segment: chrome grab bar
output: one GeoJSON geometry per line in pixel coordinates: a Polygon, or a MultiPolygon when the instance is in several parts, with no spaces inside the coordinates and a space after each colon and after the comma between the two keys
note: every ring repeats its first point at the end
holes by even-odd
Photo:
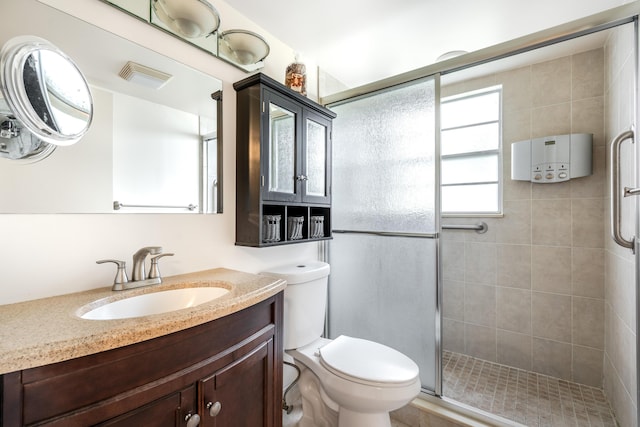
{"type": "Polygon", "coordinates": [[[125,204],[118,201],[113,201],[113,209],[118,210],[122,208],[130,208],[134,207],[145,208],[158,208],[187,209],[191,211],[195,210],[198,205],[190,204],[187,206],[165,205],[143,205],[125,204]]]}
{"type": "MultiPolygon", "coordinates": [[[[612,141],[611,146],[610,162],[611,200],[610,208],[611,216],[611,235],[614,241],[622,247],[634,250],[634,237],[628,240],[621,236],[621,220],[620,197],[621,192],[620,173],[620,146],[625,140],[630,139],[633,144],[634,140],[634,133],[632,129],[621,133],[612,141]]],[[[625,188],[625,195],[634,195],[639,191],[625,188]]]]}
{"type": "Polygon", "coordinates": [[[457,230],[475,230],[479,234],[486,233],[488,229],[488,225],[484,222],[480,222],[472,225],[462,224],[458,224],[442,225],[442,229],[457,230]]]}

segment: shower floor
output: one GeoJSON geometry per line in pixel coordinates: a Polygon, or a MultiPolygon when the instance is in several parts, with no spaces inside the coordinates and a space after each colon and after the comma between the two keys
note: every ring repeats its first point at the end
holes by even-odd
{"type": "Polygon", "coordinates": [[[616,427],[616,422],[603,390],[491,362],[456,353],[445,351],[443,355],[443,395],[459,402],[531,427],[591,426],[616,427]]]}

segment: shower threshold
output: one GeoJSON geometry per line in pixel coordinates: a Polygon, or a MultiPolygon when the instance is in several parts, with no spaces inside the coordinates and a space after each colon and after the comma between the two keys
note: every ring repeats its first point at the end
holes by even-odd
{"type": "Polygon", "coordinates": [[[453,352],[445,351],[443,355],[443,395],[447,398],[515,422],[532,427],[596,426],[603,427],[616,427],[616,422],[610,406],[602,390],[573,382],[495,363],[453,352]]]}

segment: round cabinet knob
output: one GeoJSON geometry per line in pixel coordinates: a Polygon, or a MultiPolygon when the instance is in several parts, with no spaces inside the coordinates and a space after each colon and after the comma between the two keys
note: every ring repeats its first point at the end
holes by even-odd
{"type": "Polygon", "coordinates": [[[185,421],[187,421],[186,427],[195,427],[199,426],[200,420],[200,416],[197,414],[188,413],[185,417],[185,421]]]}
{"type": "Polygon", "coordinates": [[[219,402],[208,402],[206,406],[206,407],[209,411],[209,415],[212,417],[215,417],[220,413],[221,409],[221,403],[219,402]]]}

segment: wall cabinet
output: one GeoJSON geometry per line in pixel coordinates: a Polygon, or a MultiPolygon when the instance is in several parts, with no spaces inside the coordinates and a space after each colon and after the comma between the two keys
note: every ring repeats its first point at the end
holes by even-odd
{"type": "Polygon", "coordinates": [[[281,293],[244,310],[196,327],[141,343],[55,364],[2,375],[1,425],[8,427],[32,425],[59,426],[125,426],[142,425],[192,427],[197,425],[207,427],[282,427],[282,415],[280,407],[282,392],[282,312],[283,298],[281,293]]]}
{"type": "Polygon", "coordinates": [[[263,74],[256,74],[233,85],[237,92],[236,231],[236,244],[250,246],[266,246],[331,238],[331,145],[332,119],[336,117],[335,113],[304,97],[263,74]]]}

